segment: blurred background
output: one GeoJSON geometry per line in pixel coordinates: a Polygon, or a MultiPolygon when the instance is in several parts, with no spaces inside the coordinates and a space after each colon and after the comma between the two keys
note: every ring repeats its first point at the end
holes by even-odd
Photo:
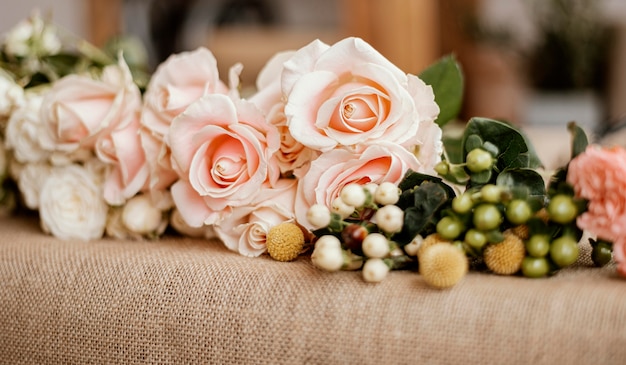
{"type": "Polygon", "coordinates": [[[291,0],[20,0],[3,3],[0,15],[0,32],[5,32],[36,8],[48,15],[60,26],[99,45],[121,35],[137,37],[144,44],[149,67],[154,68],[171,53],[207,46],[215,55],[224,79],[230,66],[237,62],[244,63],[243,86],[253,87],[256,75],[268,59],[277,51],[299,48],[316,38],[332,43],[346,36],[362,37],[403,70],[416,74],[443,55],[454,53],[461,63],[466,79],[466,88],[462,119],[478,116],[502,119],[518,125],[560,128],[572,119],[600,136],[622,126],[626,111],[626,1],[620,0],[291,0]]]}

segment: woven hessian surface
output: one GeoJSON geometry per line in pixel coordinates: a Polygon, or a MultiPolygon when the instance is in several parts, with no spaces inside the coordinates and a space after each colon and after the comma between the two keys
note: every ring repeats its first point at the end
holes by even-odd
{"type": "Polygon", "coordinates": [[[626,281],[615,276],[613,268],[597,269],[581,264],[546,280],[472,273],[451,290],[439,291],[428,288],[417,273],[393,271],[385,281],[377,285],[364,283],[357,272],[326,273],[316,270],[305,257],[291,263],[275,262],[268,258],[245,258],[223,248],[219,243],[171,236],[156,242],[102,240],[93,242],[63,241],[42,234],[35,219],[5,218],[0,221],[0,364],[176,363],[257,364],[622,364],[626,363],[626,281]]]}

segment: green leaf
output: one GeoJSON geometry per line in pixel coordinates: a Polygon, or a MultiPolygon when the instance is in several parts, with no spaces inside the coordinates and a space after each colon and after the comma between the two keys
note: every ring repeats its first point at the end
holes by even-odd
{"type": "Polygon", "coordinates": [[[537,198],[543,200],[546,194],[545,183],[542,176],[534,170],[527,168],[518,168],[514,169],[507,169],[499,174],[496,180],[496,185],[503,186],[510,188],[511,190],[522,189],[527,189],[528,198],[537,198]]]}
{"type": "Polygon", "coordinates": [[[489,142],[499,149],[499,155],[497,156],[496,171],[502,171],[511,168],[537,168],[541,166],[540,161],[534,149],[527,139],[519,130],[508,124],[496,120],[485,118],[472,118],[467,125],[462,139],[463,149],[465,150],[466,141],[473,135],[478,135],[485,143],[489,142]]]}
{"type": "Polygon", "coordinates": [[[479,135],[475,134],[470,134],[465,140],[465,150],[467,153],[477,148],[481,148],[483,144],[483,140],[482,139],[479,135]]]}
{"type": "Polygon", "coordinates": [[[417,234],[427,234],[433,232],[442,209],[449,204],[454,195],[450,196],[446,188],[442,184],[434,182],[424,182],[416,188],[412,190],[407,190],[402,193],[401,200],[404,203],[411,201],[404,210],[404,224],[402,232],[394,236],[394,240],[401,244],[406,244],[412,240],[417,234]]]}
{"type": "Polygon", "coordinates": [[[575,122],[570,122],[567,127],[571,135],[572,140],[572,144],[571,157],[573,159],[581,153],[587,148],[588,144],[588,139],[586,134],[584,130],[578,126],[575,122]]]}
{"type": "Polygon", "coordinates": [[[453,55],[449,55],[441,59],[422,72],[419,76],[425,83],[432,86],[435,97],[435,101],[440,108],[440,112],[436,122],[441,127],[451,120],[457,117],[461,108],[463,96],[464,81],[462,72],[460,66],[453,55]]]}

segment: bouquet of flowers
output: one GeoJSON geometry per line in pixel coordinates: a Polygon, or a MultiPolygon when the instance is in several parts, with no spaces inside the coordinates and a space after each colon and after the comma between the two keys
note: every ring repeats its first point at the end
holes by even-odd
{"type": "Polygon", "coordinates": [[[43,230],[59,238],[97,239],[106,235],[117,238],[156,239],[169,228],[192,237],[217,237],[231,250],[250,257],[267,253],[276,260],[290,261],[309,251],[313,264],[324,270],[361,269],[365,281],[381,281],[390,269],[415,268],[435,287],[449,287],[460,281],[470,267],[505,275],[520,273],[530,277],[543,277],[575,262],[583,229],[599,236],[593,242],[596,262],[606,264],[614,248],[620,271],[626,274],[621,222],[626,216],[619,189],[625,151],[588,146],[585,134],[573,124],[570,128],[574,137],[572,162],[554,175],[547,188],[539,172],[540,162],[525,136],[511,124],[477,117],[468,122],[461,140],[447,139],[444,147],[442,127],[458,115],[462,99],[463,77],[453,57],[445,57],[418,76],[405,73],[360,38],[347,38],[332,45],[317,40],[297,50],[275,54],[258,76],[256,93],[243,97],[239,90],[240,63],[230,67],[227,84],[219,79],[216,57],[206,48],[172,55],[148,77],[129,51],[99,50],[80,40],[63,38],[55,27],[36,15],[15,26],[6,36],[0,52],[0,117],[3,142],[2,167],[5,206],[10,206],[12,187],[16,185],[21,205],[38,212],[43,230]]]}

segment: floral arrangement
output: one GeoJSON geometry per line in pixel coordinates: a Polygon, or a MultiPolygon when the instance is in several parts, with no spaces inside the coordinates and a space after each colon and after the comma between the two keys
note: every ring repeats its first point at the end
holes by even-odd
{"type": "Polygon", "coordinates": [[[475,117],[466,124],[461,139],[444,138],[442,127],[459,114],[464,79],[454,57],[445,57],[418,76],[403,72],[360,38],[347,38],[331,45],[316,40],[298,50],[276,54],[259,74],[255,94],[242,96],[239,87],[240,63],[231,67],[226,84],[219,79],[216,57],[206,48],[173,55],[148,76],[127,51],[99,50],[83,41],[65,37],[53,25],[36,15],[19,23],[5,36],[0,55],[0,116],[2,135],[3,206],[9,209],[16,205],[38,212],[42,230],[62,239],[77,238],[87,241],[105,236],[129,239],[157,239],[169,228],[189,237],[218,237],[229,249],[252,258],[267,253],[278,261],[290,261],[309,252],[314,265],[326,271],[361,270],[364,280],[378,283],[393,269],[417,269],[428,283],[441,289],[455,285],[471,268],[503,275],[546,276],[577,261],[583,231],[591,232],[594,262],[603,266],[615,255],[619,272],[626,275],[625,208],[621,177],[626,171],[626,150],[589,145],[583,131],[571,124],[573,160],[546,183],[538,171],[542,165],[524,134],[505,122],[475,117]]]}

